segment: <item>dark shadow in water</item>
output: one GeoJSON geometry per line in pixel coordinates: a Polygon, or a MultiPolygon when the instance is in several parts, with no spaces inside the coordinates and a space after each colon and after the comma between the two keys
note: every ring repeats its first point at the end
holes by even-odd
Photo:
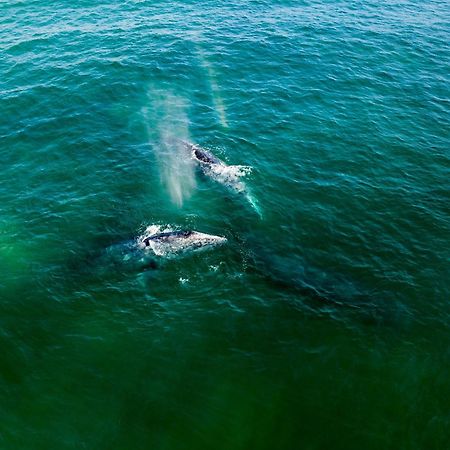
{"type": "Polygon", "coordinates": [[[111,244],[111,238],[107,240],[101,239],[90,249],[68,261],[65,270],[67,275],[66,279],[70,279],[77,283],[81,280],[83,283],[89,280],[105,280],[109,283],[122,279],[123,277],[130,276],[144,272],[151,272],[159,269],[160,265],[155,257],[147,254],[138,248],[134,240],[126,240],[117,242],[111,244]]]}
{"type": "MultiPolygon", "coordinates": [[[[276,238],[268,234],[267,225],[247,202],[243,202],[240,197],[221,192],[228,210],[235,211],[235,215],[226,222],[226,235],[231,236],[241,251],[246,254],[244,263],[235,261],[235,263],[245,265],[245,271],[259,277],[285,296],[295,299],[295,307],[299,307],[320,313],[324,310],[334,310],[336,314],[344,314],[354,318],[360,322],[370,325],[392,326],[399,327],[404,325],[409,316],[405,306],[394,299],[392,293],[380,292],[357,285],[357,281],[351,280],[347,277],[312,266],[300,252],[292,252],[282,255],[276,247],[276,238]]],[[[213,183],[201,174],[199,178],[202,182],[211,184],[211,189],[213,183]]]]}
{"type": "Polygon", "coordinates": [[[337,314],[343,314],[368,325],[375,325],[401,327],[405,325],[409,315],[404,305],[397,301],[391,293],[377,291],[360,285],[347,277],[314,267],[308,263],[307,259],[303,254],[293,252],[281,255],[279,250],[275,250],[270,238],[262,235],[260,231],[250,230],[242,230],[234,236],[240,243],[241,247],[247,249],[246,272],[261,278],[285,298],[293,299],[293,306],[319,313],[332,310],[337,314]]]}

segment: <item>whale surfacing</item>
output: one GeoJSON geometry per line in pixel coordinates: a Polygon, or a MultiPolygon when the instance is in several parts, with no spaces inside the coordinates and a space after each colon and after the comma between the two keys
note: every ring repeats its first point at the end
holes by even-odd
{"type": "Polygon", "coordinates": [[[250,204],[260,217],[263,217],[256,200],[250,194],[245,182],[241,178],[251,173],[252,169],[250,166],[238,165],[229,165],[204,148],[186,141],[181,141],[193,160],[206,176],[225,186],[232,191],[243,196],[250,204]]]}
{"type": "Polygon", "coordinates": [[[171,230],[169,229],[163,230],[158,226],[150,226],[145,231],[143,235],[139,237],[137,243],[139,248],[145,251],[150,251],[156,255],[168,257],[182,254],[188,252],[204,250],[209,249],[223,244],[228,241],[225,237],[207,234],[192,230],[171,230]]]}
{"type": "Polygon", "coordinates": [[[228,165],[217,157],[207,150],[199,146],[183,140],[183,144],[190,153],[193,160],[200,167],[204,174],[234,191],[238,193],[246,193],[246,185],[240,178],[250,173],[252,169],[250,166],[236,165],[228,165]]]}

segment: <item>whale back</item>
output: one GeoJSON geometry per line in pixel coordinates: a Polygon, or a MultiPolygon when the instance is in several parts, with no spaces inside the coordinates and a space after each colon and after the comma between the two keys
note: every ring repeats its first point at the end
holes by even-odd
{"type": "Polygon", "coordinates": [[[198,147],[194,147],[193,152],[194,155],[196,159],[203,163],[208,164],[221,164],[220,160],[210,153],[198,147]]]}

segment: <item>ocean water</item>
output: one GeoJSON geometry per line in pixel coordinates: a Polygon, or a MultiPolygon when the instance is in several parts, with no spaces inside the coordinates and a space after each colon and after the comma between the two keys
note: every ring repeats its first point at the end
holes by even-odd
{"type": "Polygon", "coordinates": [[[450,6],[446,0],[340,1],[206,1],[202,2],[2,0],[0,10],[0,449],[37,449],[197,449],[445,449],[450,447],[450,243],[450,6]],[[123,246],[152,224],[200,231],[228,237],[227,245],[205,252],[156,262],[156,267],[143,267],[131,256],[124,257],[123,246]],[[244,179],[253,203],[200,174],[178,143],[180,138],[199,144],[229,164],[251,165],[253,172],[244,179]]]}

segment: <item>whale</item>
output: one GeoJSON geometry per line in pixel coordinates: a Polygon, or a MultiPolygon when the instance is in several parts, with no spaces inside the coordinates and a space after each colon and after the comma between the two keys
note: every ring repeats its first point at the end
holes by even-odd
{"type": "Polygon", "coordinates": [[[204,175],[223,185],[231,191],[244,197],[261,218],[262,216],[260,209],[256,201],[249,192],[246,183],[241,179],[252,172],[252,167],[244,165],[229,165],[207,150],[197,145],[187,141],[182,141],[182,143],[195,164],[200,168],[204,175]]]}
{"type": "Polygon", "coordinates": [[[238,193],[242,193],[246,191],[246,186],[241,178],[251,172],[251,167],[240,165],[228,165],[209,151],[197,145],[187,141],[181,141],[190,154],[193,160],[200,168],[204,174],[218,182],[223,184],[232,190],[238,193]]]}
{"type": "Polygon", "coordinates": [[[186,230],[177,229],[161,225],[150,225],[136,237],[123,241],[114,243],[104,248],[99,254],[90,256],[88,261],[84,260],[79,272],[87,271],[93,273],[101,274],[114,272],[118,273],[131,273],[151,271],[159,269],[171,260],[184,258],[197,253],[211,250],[228,242],[227,237],[209,234],[190,229],[186,230]],[[93,267],[97,268],[94,273],[93,267]]]}
{"type": "Polygon", "coordinates": [[[197,252],[207,250],[222,245],[227,242],[226,237],[208,234],[193,230],[179,230],[163,229],[159,226],[152,225],[146,229],[144,233],[137,238],[137,247],[146,253],[150,253],[156,256],[164,257],[168,258],[193,252],[197,252]]]}

